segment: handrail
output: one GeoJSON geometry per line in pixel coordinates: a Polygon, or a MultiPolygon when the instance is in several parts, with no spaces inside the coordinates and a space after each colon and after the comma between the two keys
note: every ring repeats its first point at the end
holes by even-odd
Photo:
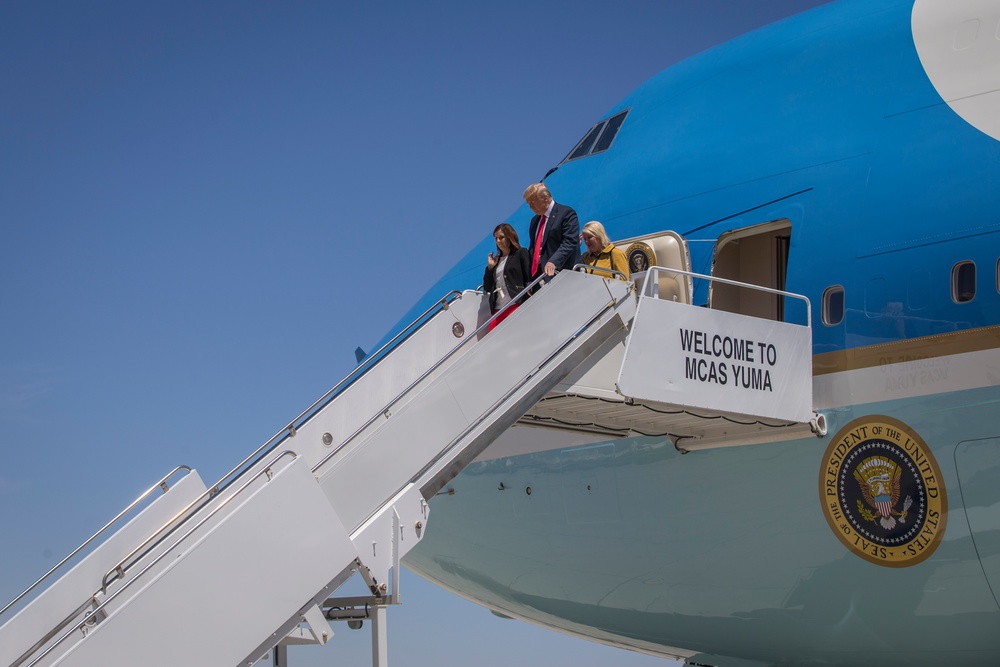
{"type": "Polygon", "coordinates": [[[593,274],[599,272],[624,281],[628,281],[629,279],[625,274],[612,268],[598,267],[594,265],[584,264],[576,264],[572,269],[576,271],[593,274]]]}
{"type": "MultiPolygon", "coordinates": [[[[71,635],[82,628],[88,621],[89,616],[93,616],[99,612],[154,566],[171,553],[174,548],[189,537],[259,478],[266,474],[270,480],[272,476],[271,468],[283,457],[290,456],[297,460],[298,455],[290,450],[285,450],[272,458],[270,462],[238,488],[234,493],[218,504],[212,511],[149,563],[132,578],[116,591],[104,599],[98,606],[93,609],[87,617],[77,623],[55,641],[31,662],[26,667],[32,667],[37,664],[71,635]]],[[[17,667],[18,663],[14,663],[9,667],[17,667]]]]}
{"type": "MultiPolygon", "coordinates": [[[[609,303],[599,312],[593,315],[587,322],[559,344],[551,353],[499,399],[495,402],[488,412],[482,414],[457,437],[414,477],[421,477],[440,460],[445,451],[449,450],[454,443],[465,437],[482,423],[498,405],[508,400],[532,377],[561,353],[586,330],[595,324],[608,310],[616,308],[627,299],[633,298],[633,289],[631,289],[619,300],[613,300],[609,303]]],[[[429,484],[432,479],[427,482],[429,484]]]]}
{"type": "Polygon", "coordinates": [[[169,534],[184,522],[167,530],[173,524],[199,504],[218,494],[228,479],[234,477],[228,483],[236,480],[245,470],[236,475],[245,466],[277,445],[276,441],[287,433],[295,434],[298,424],[299,428],[304,422],[303,418],[318,406],[326,401],[335,393],[357,380],[387,357],[380,356],[387,349],[403,337],[417,331],[433,311],[440,308],[447,309],[449,303],[462,293],[453,289],[432,305],[375,352],[368,356],[365,361],[294,419],[284,428],[273,436],[224,476],[214,485],[189,504],[144,541],[138,545],[107,573],[102,581],[102,590],[106,590],[111,576],[117,574],[121,579],[129,566],[125,564],[139,553],[145,551],[165,533],[169,534]]]}
{"type": "Polygon", "coordinates": [[[405,327],[395,336],[383,345],[375,352],[367,356],[365,360],[342,380],[301,413],[279,432],[274,435],[228,473],[222,477],[218,483],[212,487],[215,492],[221,491],[222,483],[256,457],[260,455],[274,442],[287,433],[294,435],[299,427],[312,416],[311,412],[319,406],[326,403],[337,392],[352,384],[374,368],[387,357],[380,355],[402,338],[407,337],[420,328],[426,322],[429,315],[437,309],[447,310],[448,304],[456,297],[461,296],[461,292],[457,290],[451,290],[405,327]]]}
{"type": "MultiPolygon", "coordinates": [[[[802,300],[806,303],[807,319],[806,326],[811,328],[811,303],[807,296],[785,291],[724,278],[696,273],[679,269],[657,266],[650,266],[646,273],[665,273],[686,275],[692,277],[765,292],[802,300]]],[[[646,291],[651,290],[650,286],[653,282],[646,280],[639,295],[653,297],[651,293],[647,295],[646,291]]]]}
{"type": "Polygon", "coordinates": [[[0,617],[33,590],[89,545],[98,537],[116,523],[159,488],[165,493],[169,490],[168,480],[178,471],[183,470],[189,473],[192,468],[182,465],[176,467],[159,481],[144,492],[116,516],[35,582],[0,610],[0,617]]]}
{"type": "Polygon", "coordinates": [[[311,471],[315,472],[340,451],[356,437],[394,406],[397,402],[453,356],[458,350],[472,340],[476,339],[479,333],[488,328],[489,324],[515,305],[521,294],[530,294],[530,290],[548,277],[543,273],[523,289],[521,293],[496,312],[465,339],[460,341],[434,364],[379,410],[360,427],[344,440],[313,467],[311,471]]]}

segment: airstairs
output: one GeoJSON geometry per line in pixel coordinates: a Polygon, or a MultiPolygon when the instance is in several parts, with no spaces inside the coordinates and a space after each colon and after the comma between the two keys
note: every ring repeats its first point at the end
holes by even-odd
{"type": "MultiPolygon", "coordinates": [[[[185,664],[252,665],[286,639],[307,638],[323,644],[333,635],[325,611],[330,595],[357,572],[371,590],[376,622],[394,593],[400,558],[422,538],[429,512],[427,501],[502,432],[604,343],[627,327],[635,312],[635,299],[627,283],[563,271],[487,336],[479,293],[450,294],[214,486],[208,489],[195,472],[179,468],[149,491],[149,496],[165,491],[131,516],[126,512],[0,613],[0,664],[8,667],[142,665],[149,667],[185,664]]],[[[384,651],[384,639],[376,643],[376,653],[384,651]]]]}
{"type": "Polygon", "coordinates": [[[339,384],[210,488],[186,466],[173,471],[0,612],[0,667],[104,667],[108,665],[253,665],[266,655],[273,665],[285,665],[290,643],[325,643],[333,636],[330,620],[372,620],[374,665],[386,665],[385,609],[398,601],[400,559],[421,540],[430,515],[427,501],[516,421],[617,436],[653,428],[686,441],[733,438],[683,425],[722,416],[744,424],[773,424],[809,433],[811,413],[810,328],[722,313],[637,293],[630,282],[576,272],[561,272],[489,334],[480,292],[453,292],[434,305],[339,384]],[[371,595],[336,598],[334,593],[357,573],[371,595]]]}

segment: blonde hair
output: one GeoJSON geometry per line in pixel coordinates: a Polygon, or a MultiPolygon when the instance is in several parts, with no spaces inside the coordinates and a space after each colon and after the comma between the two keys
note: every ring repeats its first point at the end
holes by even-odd
{"type": "Polygon", "coordinates": [[[597,238],[601,243],[602,250],[610,244],[610,240],[602,223],[595,221],[590,221],[584,225],[582,232],[584,234],[588,234],[597,238]]]}
{"type": "Polygon", "coordinates": [[[538,182],[540,183],[533,183],[527,187],[522,196],[526,200],[534,196],[537,196],[549,199],[552,198],[551,194],[545,184],[538,182]]]}

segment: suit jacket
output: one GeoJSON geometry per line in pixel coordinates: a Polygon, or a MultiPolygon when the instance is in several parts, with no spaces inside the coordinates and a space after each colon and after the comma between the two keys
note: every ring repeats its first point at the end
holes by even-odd
{"type": "MultiPolygon", "coordinates": [[[[524,290],[525,286],[531,281],[530,274],[531,259],[527,249],[522,247],[510,254],[504,266],[503,275],[506,293],[513,299],[524,290]]],[[[496,311],[496,290],[495,270],[487,266],[483,280],[484,291],[488,294],[491,313],[496,311]]]]}
{"type": "MultiPolygon", "coordinates": [[[[580,230],[576,212],[569,207],[554,202],[551,214],[546,223],[537,270],[532,279],[543,273],[545,264],[550,261],[555,265],[557,270],[570,269],[583,262],[580,251],[580,230]]],[[[537,232],[540,219],[540,215],[535,215],[531,220],[529,228],[531,243],[529,251],[529,259],[534,256],[537,232]]]]}

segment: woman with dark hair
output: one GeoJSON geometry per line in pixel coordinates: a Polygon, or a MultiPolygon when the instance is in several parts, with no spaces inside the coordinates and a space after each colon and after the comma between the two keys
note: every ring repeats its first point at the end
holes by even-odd
{"type": "MultiPolygon", "coordinates": [[[[488,296],[492,315],[496,313],[521,293],[530,281],[531,272],[529,251],[520,246],[518,236],[512,226],[506,223],[502,223],[494,229],[493,235],[496,243],[497,253],[489,253],[487,261],[487,265],[483,281],[484,290],[488,296]]],[[[491,331],[520,305],[516,303],[491,322],[489,329],[491,331]]]]}

